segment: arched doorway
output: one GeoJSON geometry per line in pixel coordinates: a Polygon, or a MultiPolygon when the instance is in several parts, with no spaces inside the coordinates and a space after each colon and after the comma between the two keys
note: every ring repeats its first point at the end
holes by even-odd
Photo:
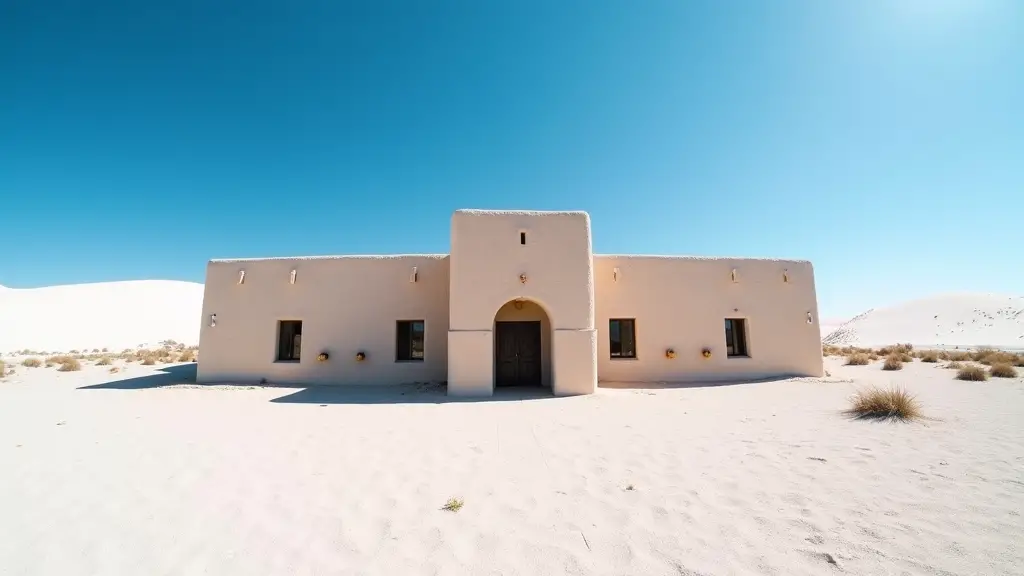
{"type": "Polygon", "coordinates": [[[545,310],[538,303],[525,299],[518,299],[507,302],[496,312],[494,322],[494,388],[509,386],[541,386],[550,388],[552,384],[551,321],[545,310]]]}

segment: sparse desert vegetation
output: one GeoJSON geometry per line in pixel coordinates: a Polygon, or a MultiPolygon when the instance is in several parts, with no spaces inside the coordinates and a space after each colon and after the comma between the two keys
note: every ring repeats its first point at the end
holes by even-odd
{"type": "Polygon", "coordinates": [[[872,387],[857,391],[850,399],[851,407],[846,411],[849,415],[863,419],[894,420],[907,421],[922,418],[921,407],[915,396],[903,388],[899,387],[884,388],[872,387]]]}
{"type": "Polygon", "coordinates": [[[903,355],[894,353],[887,356],[882,368],[884,370],[890,371],[903,370],[903,355]]]}
{"type": "Polygon", "coordinates": [[[454,498],[449,498],[447,502],[441,507],[441,510],[453,512],[457,512],[463,508],[464,502],[461,498],[456,498],[452,497],[454,498]]]}
{"type": "Polygon", "coordinates": [[[992,365],[989,370],[989,372],[992,377],[1003,378],[1016,378],[1018,375],[1017,371],[1010,363],[998,363],[992,365]]]}
{"type": "Polygon", "coordinates": [[[958,371],[955,379],[967,381],[983,381],[988,380],[989,374],[982,368],[975,365],[966,365],[958,371]]]}
{"type": "Polygon", "coordinates": [[[921,353],[919,357],[922,362],[929,363],[936,363],[940,360],[940,356],[938,352],[929,350],[921,353]]]}
{"type": "Polygon", "coordinates": [[[96,365],[100,366],[111,365],[112,363],[111,359],[105,356],[96,361],[96,365]]]}
{"type": "Polygon", "coordinates": [[[952,361],[944,366],[944,368],[949,369],[955,369],[959,370],[965,366],[962,362],[958,361],[952,361]]]}
{"type": "Polygon", "coordinates": [[[68,372],[77,371],[81,370],[81,364],[78,359],[69,357],[65,357],[63,361],[59,362],[59,366],[57,370],[61,372],[68,372]]]}
{"type": "Polygon", "coordinates": [[[38,358],[30,357],[32,358],[27,358],[22,361],[22,366],[32,368],[38,367],[42,366],[43,362],[38,358]]]}
{"type": "Polygon", "coordinates": [[[870,360],[868,355],[863,353],[857,353],[851,355],[847,357],[846,365],[850,365],[855,366],[865,365],[869,364],[870,360]]]}

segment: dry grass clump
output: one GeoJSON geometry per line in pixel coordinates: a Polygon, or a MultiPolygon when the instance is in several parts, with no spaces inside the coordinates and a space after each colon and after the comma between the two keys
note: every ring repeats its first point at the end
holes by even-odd
{"type": "Polygon", "coordinates": [[[103,357],[96,361],[96,365],[100,366],[107,365],[111,365],[112,361],[109,357],[103,356],[105,357],[103,357]]]}
{"type": "Polygon", "coordinates": [[[195,357],[195,351],[186,349],[187,350],[182,351],[177,361],[180,362],[190,362],[194,361],[195,357]]]}
{"type": "Polygon", "coordinates": [[[1014,364],[1018,359],[1017,355],[1012,353],[999,351],[991,351],[985,355],[978,361],[986,365],[1005,364],[1014,364]]]}
{"type": "Polygon", "coordinates": [[[22,366],[33,368],[39,367],[44,363],[38,358],[27,358],[22,361],[22,366]]]}
{"type": "Polygon", "coordinates": [[[155,356],[150,355],[143,357],[141,364],[149,366],[149,365],[153,365],[155,364],[157,359],[155,356]]]}
{"type": "Polygon", "coordinates": [[[847,357],[846,365],[858,366],[862,365],[866,365],[870,362],[869,358],[867,354],[860,353],[856,353],[851,355],[847,357]]]}
{"type": "Polygon", "coordinates": [[[45,362],[49,366],[57,364],[62,364],[67,361],[76,359],[69,355],[60,354],[48,357],[45,362]]]}
{"type": "Polygon", "coordinates": [[[999,364],[994,364],[990,367],[989,372],[991,376],[1001,378],[1016,378],[1018,374],[1015,368],[1011,365],[1007,363],[997,363],[999,364]]]}
{"type": "Polygon", "coordinates": [[[975,365],[967,365],[960,369],[956,375],[956,379],[967,381],[983,381],[988,380],[989,374],[982,368],[975,365]]]}
{"type": "Polygon", "coordinates": [[[897,354],[902,362],[911,363],[914,361],[914,355],[904,352],[897,354]]]}
{"type": "Polygon", "coordinates": [[[971,360],[971,354],[967,352],[963,351],[952,351],[948,353],[950,360],[954,361],[963,362],[971,360]]]}
{"type": "Polygon", "coordinates": [[[948,364],[945,365],[944,368],[949,369],[960,369],[964,367],[965,365],[961,362],[957,361],[953,361],[948,364]]]}
{"type": "Polygon", "coordinates": [[[81,370],[81,363],[77,359],[68,357],[62,362],[60,362],[60,366],[58,367],[58,371],[63,372],[68,372],[77,371],[81,370]]]}
{"type": "Polygon", "coordinates": [[[915,396],[900,387],[884,388],[873,387],[857,391],[850,399],[851,407],[845,412],[849,415],[861,419],[889,420],[906,421],[914,420],[922,417],[921,407],[915,396]]]}
{"type": "Polygon", "coordinates": [[[826,344],[822,348],[822,353],[824,357],[840,355],[840,348],[837,346],[826,344]]]}
{"type": "Polygon", "coordinates": [[[449,498],[447,502],[441,508],[441,510],[453,512],[458,512],[464,505],[464,501],[460,498],[449,498]]]}
{"type": "Polygon", "coordinates": [[[934,351],[925,351],[920,356],[920,361],[927,363],[936,363],[940,360],[940,355],[934,351]]]}
{"type": "Polygon", "coordinates": [[[1020,367],[1024,367],[1024,353],[1017,355],[1013,363],[1015,366],[1020,367]]]}
{"type": "Polygon", "coordinates": [[[113,374],[118,373],[120,369],[118,367],[114,366],[108,370],[108,373],[113,374]]]}
{"type": "Polygon", "coordinates": [[[951,360],[951,356],[949,352],[947,351],[939,351],[938,354],[939,359],[947,361],[951,360]]]}
{"type": "Polygon", "coordinates": [[[903,364],[902,355],[898,354],[891,354],[887,356],[882,368],[884,370],[891,371],[902,370],[903,364]]]}
{"type": "Polygon", "coordinates": [[[0,377],[3,377],[5,374],[6,364],[2,361],[0,361],[0,377]]]}
{"type": "Polygon", "coordinates": [[[911,354],[913,351],[913,346],[910,344],[896,344],[883,347],[877,350],[878,355],[887,356],[894,353],[903,354],[911,354]]]}

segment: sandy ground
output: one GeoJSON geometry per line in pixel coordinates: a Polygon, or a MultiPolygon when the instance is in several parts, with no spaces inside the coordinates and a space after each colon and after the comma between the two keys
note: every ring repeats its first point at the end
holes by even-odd
{"type": "Polygon", "coordinates": [[[949,370],[918,363],[891,374],[879,366],[843,367],[830,357],[831,378],[680,388],[605,388],[594,396],[561,399],[511,392],[489,401],[448,401],[439,391],[411,389],[304,389],[173,386],[194,377],[194,366],[130,367],[126,374],[109,375],[103,366],[70,373],[20,367],[0,385],[0,574],[250,575],[255,574],[637,574],[1021,574],[1024,559],[1024,379],[957,382],[949,370]],[[918,394],[932,420],[912,425],[855,421],[839,414],[856,384],[899,382],[918,394]],[[465,500],[459,512],[439,510],[450,496],[465,500]]]}

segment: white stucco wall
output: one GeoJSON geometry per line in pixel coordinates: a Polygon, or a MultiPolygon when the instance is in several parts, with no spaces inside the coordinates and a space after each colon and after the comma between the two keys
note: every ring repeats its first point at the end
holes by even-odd
{"type": "Polygon", "coordinates": [[[200,359],[197,377],[199,382],[257,382],[264,378],[273,383],[384,384],[445,381],[447,369],[448,295],[448,257],[444,255],[419,256],[366,256],[212,261],[208,264],[200,339],[200,359]],[[395,362],[396,324],[397,320],[425,320],[425,342],[424,361],[395,362]],[[276,362],[278,320],[302,320],[302,351],[299,363],[276,362]],[[327,362],[317,362],[316,355],[323,350],[331,355],[327,362]],[[357,363],[354,355],[361,350],[367,353],[367,360],[357,363]],[[417,267],[417,283],[409,282],[413,267],[417,267]],[[210,327],[209,315],[217,314],[217,326],[210,327]],[[291,270],[296,270],[296,283],[290,284],[291,270]],[[245,270],[244,283],[238,284],[239,272],[245,270]]]}
{"type": "Polygon", "coordinates": [[[680,382],[759,378],[783,375],[822,376],[823,370],[813,271],[810,262],[787,260],[597,255],[594,259],[597,325],[600,335],[598,346],[598,370],[601,381],[638,382],[680,382]],[[636,359],[611,359],[607,329],[611,318],[635,318],[637,355],[636,359]],[[749,358],[728,358],[725,350],[725,318],[746,318],[749,358]],[[712,349],[712,358],[706,359],[700,353],[705,346],[712,349]],[[678,355],[673,359],[666,358],[665,351],[671,347],[678,355]],[[735,283],[731,280],[734,268],[737,274],[735,283]],[[813,322],[806,322],[809,312],[813,322]]]}
{"type": "Polygon", "coordinates": [[[457,395],[489,395],[493,392],[494,341],[493,330],[496,313],[508,302],[520,299],[534,302],[543,309],[550,322],[552,359],[550,368],[552,391],[557,395],[585,394],[594,392],[597,380],[594,326],[594,297],[590,221],[584,212],[471,211],[456,211],[452,218],[451,235],[448,392],[457,395]],[[521,234],[527,235],[525,244],[521,243],[521,234]]]}
{"type": "Polygon", "coordinates": [[[593,393],[598,381],[641,382],[678,382],[746,379],[791,375],[820,376],[823,372],[813,268],[807,261],[716,258],[592,255],[589,217],[583,212],[504,212],[458,211],[452,217],[452,255],[360,256],[210,261],[207,268],[198,371],[199,382],[260,382],[308,384],[389,384],[447,381],[449,394],[486,396],[494,392],[495,320],[541,320],[542,382],[557,395],[593,393]],[[396,321],[425,320],[425,360],[396,362],[396,321]],[[611,318],[636,319],[636,359],[610,358],[608,324],[611,318]],[[280,320],[303,321],[301,361],[277,362],[277,327],[280,320]],[[728,358],[725,349],[725,318],[745,318],[749,358],[728,358]],[[331,354],[327,362],[316,361],[321,350],[331,354]],[[709,360],[700,354],[705,346],[714,352],[709,360]],[[364,362],[354,360],[357,351],[368,353],[364,362]],[[676,359],[665,357],[667,347],[676,350],[676,359]],[[413,267],[417,268],[417,283],[409,282],[413,267]],[[217,314],[217,326],[210,326],[210,314],[217,314]],[[518,309],[507,304],[518,300],[524,304],[518,309]],[[239,272],[245,271],[245,282],[238,284],[239,272]],[[296,283],[290,283],[291,270],[296,270],[296,283]]]}

